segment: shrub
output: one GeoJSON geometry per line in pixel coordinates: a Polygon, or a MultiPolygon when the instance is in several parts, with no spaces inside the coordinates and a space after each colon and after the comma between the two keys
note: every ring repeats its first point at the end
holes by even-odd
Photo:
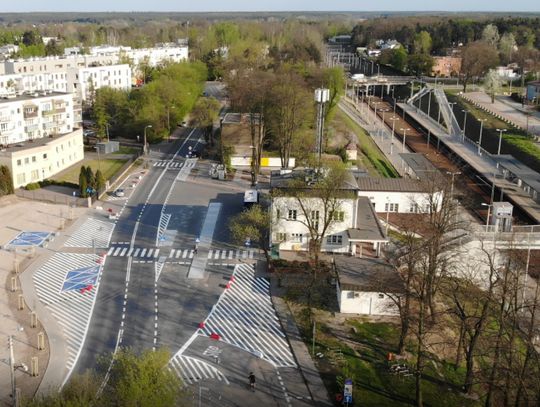
{"type": "Polygon", "coordinates": [[[36,190],[41,188],[40,184],[36,182],[32,183],[30,183],[25,186],[25,189],[30,191],[32,190],[36,190]]]}

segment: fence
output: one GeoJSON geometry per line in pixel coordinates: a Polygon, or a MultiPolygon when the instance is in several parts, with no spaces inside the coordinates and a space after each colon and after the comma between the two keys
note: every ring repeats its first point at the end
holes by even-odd
{"type": "Polygon", "coordinates": [[[91,198],[83,198],[75,197],[52,191],[44,189],[34,190],[29,191],[24,189],[18,189],[14,191],[16,196],[37,201],[50,202],[57,204],[61,204],[73,206],[86,207],[90,207],[92,202],[91,198]]]}

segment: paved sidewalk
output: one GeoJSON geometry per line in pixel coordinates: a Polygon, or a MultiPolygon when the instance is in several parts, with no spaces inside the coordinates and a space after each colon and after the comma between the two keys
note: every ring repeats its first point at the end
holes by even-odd
{"type": "Polygon", "coordinates": [[[497,116],[498,116],[511,123],[515,126],[525,130],[527,129],[527,121],[530,134],[540,135],[540,117],[538,117],[537,112],[531,111],[530,115],[525,114],[521,104],[514,102],[508,98],[496,98],[493,104],[491,101],[491,97],[483,92],[468,92],[461,96],[471,101],[483,109],[488,111],[497,116]]]}
{"type": "Polygon", "coordinates": [[[294,317],[288,306],[282,297],[282,293],[277,284],[277,280],[270,275],[271,283],[271,287],[272,301],[281,323],[283,329],[286,333],[288,340],[306,385],[310,393],[311,398],[315,406],[332,406],[328,393],[316,367],[302,338],[294,320],[294,317]]]}
{"type": "MultiPolygon", "coordinates": [[[[70,227],[69,215],[70,209],[64,205],[57,205],[40,202],[29,201],[12,196],[0,198],[0,244],[2,248],[0,255],[0,310],[2,317],[2,323],[0,327],[0,335],[5,346],[0,346],[0,357],[3,363],[0,363],[0,406],[11,405],[10,391],[9,352],[7,346],[7,335],[14,335],[14,354],[17,367],[23,364],[30,367],[32,357],[37,356],[39,363],[39,377],[32,377],[21,368],[16,368],[16,386],[21,389],[21,394],[26,397],[32,397],[44,377],[45,371],[48,367],[49,351],[49,344],[55,340],[55,335],[46,331],[45,344],[47,348],[43,351],[37,351],[37,334],[45,330],[38,312],[38,325],[35,329],[30,327],[30,311],[34,309],[39,311],[42,308],[35,297],[29,296],[24,291],[23,281],[31,274],[28,270],[42,263],[55,244],[54,240],[48,248],[37,248],[33,249],[20,247],[16,251],[12,249],[7,250],[3,247],[22,231],[45,232],[54,232],[59,230],[64,226],[70,227]],[[19,264],[18,287],[15,292],[11,292],[11,280],[15,259],[19,264]],[[25,306],[23,310],[16,309],[19,294],[24,294],[25,306]]],[[[72,214],[76,217],[83,215],[87,209],[77,207],[72,214]]]]}

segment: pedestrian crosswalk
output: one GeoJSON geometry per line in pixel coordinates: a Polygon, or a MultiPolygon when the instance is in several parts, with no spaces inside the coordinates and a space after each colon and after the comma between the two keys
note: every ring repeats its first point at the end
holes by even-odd
{"type": "MultiPolygon", "coordinates": [[[[106,254],[111,257],[129,257],[154,259],[158,258],[160,254],[166,257],[168,262],[176,260],[190,260],[194,258],[195,254],[194,249],[171,249],[168,253],[159,248],[130,247],[127,241],[125,245],[111,246],[106,254]]],[[[255,249],[242,250],[210,249],[207,255],[207,259],[216,261],[218,260],[224,263],[229,262],[234,262],[238,260],[246,260],[255,259],[255,249]]]]}
{"type": "MultiPolygon", "coordinates": [[[[52,314],[63,331],[67,347],[67,358],[66,367],[71,371],[77,360],[81,348],[83,344],[94,305],[102,269],[102,265],[98,263],[98,255],[89,254],[56,253],[34,274],[33,278],[38,298],[52,314]],[[78,286],[85,288],[79,289],[73,285],[73,278],[69,287],[66,283],[69,275],[75,271],[95,269],[93,284],[84,281],[78,286]]],[[[77,275],[80,279],[81,272],[77,275]]]]}
{"type": "Polygon", "coordinates": [[[160,161],[156,161],[153,165],[154,167],[158,167],[165,168],[163,167],[172,168],[182,168],[184,164],[184,162],[177,161],[161,160],[160,161]]]}
{"type": "Polygon", "coordinates": [[[70,237],[64,245],[68,247],[99,248],[104,248],[108,247],[115,224],[111,222],[99,220],[94,218],[88,218],[70,237]]]}
{"type": "MultiPolygon", "coordinates": [[[[207,259],[222,260],[254,259],[255,251],[254,249],[244,250],[211,249],[210,249],[208,252],[207,259]]],[[[182,249],[172,249],[169,254],[168,258],[180,259],[184,259],[188,258],[192,259],[194,255],[194,250],[182,249]]]]}
{"type": "Polygon", "coordinates": [[[173,371],[188,384],[192,384],[201,380],[205,380],[212,379],[225,382],[227,385],[229,382],[223,373],[218,369],[207,362],[199,359],[181,354],[177,354],[171,360],[169,364],[173,371]]]}
{"type": "Polygon", "coordinates": [[[113,257],[126,257],[151,258],[153,259],[158,258],[160,252],[160,248],[147,248],[123,246],[114,246],[109,248],[107,255],[113,257]]]}
{"type": "Polygon", "coordinates": [[[271,363],[277,367],[296,367],[292,353],[272,304],[269,289],[269,283],[267,279],[255,276],[254,264],[239,264],[235,268],[230,282],[198,332],[203,335],[218,337],[225,342],[245,350],[271,363]]]}

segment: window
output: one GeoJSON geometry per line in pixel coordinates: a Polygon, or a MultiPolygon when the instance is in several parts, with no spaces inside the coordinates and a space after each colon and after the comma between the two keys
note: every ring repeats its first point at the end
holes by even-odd
{"type": "Polygon", "coordinates": [[[21,166],[22,164],[22,163],[21,159],[18,159],[17,162],[17,166],[21,166]]]}
{"type": "Polygon", "coordinates": [[[32,156],[32,162],[36,162],[36,156],[32,156]]]}
{"type": "Polygon", "coordinates": [[[303,239],[303,234],[301,233],[292,233],[291,236],[291,241],[293,242],[302,243],[303,239]]]}
{"type": "Polygon", "coordinates": [[[313,227],[318,230],[319,226],[319,211],[311,211],[311,219],[313,223],[313,227]]]}
{"type": "Polygon", "coordinates": [[[385,203],[385,212],[398,212],[399,208],[399,205],[396,203],[385,203]]]}
{"type": "Polygon", "coordinates": [[[384,299],[385,298],[384,294],[380,293],[378,295],[379,300],[380,299],[384,299]]]}
{"type": "Polygon", "coordinates": [[[334,221],[338,221],[343,222],[344,220],[344,212],[342,211],[335,211],[333,214],[333,219],[334,221]]]}
{"type": "Polygon", "coordinates": [[[47,154],[45,154],[47,153],[43,154],[43,159],[47,159],[47,154]]]}
{"type": "Polygon", "coordinates": [[[280,232],[276,233],[276,241],[281,242],[286,241],[287,239],[287,234],[285,233],[280,232]]]}
{"type": "Polygon", "coordinates": [[[279,219],[281,218],[281,213],[280,209],[276,209],[276,218],[279,219]]]}
{"type": "Polygon", "coordinates": [[[288,210],[288,220],[297,220],[297,210],[288,210]]]}
{"type": "Polygon", "coordinates": [[[31,173],[31,180],[34,181],[38,179],[39,177],[39,171],[37,170],[32,170],[31,173]]]}
{"type": "Polygon", "coordinates": [[[411,203],[410,208],[410,212],[413,213],[418,213],[420,210],[419,205],[416,203],[411,203]]]}
{"type": "Polygon", "coordinates": [[[327,236],[326,240],[328,245],[342,245],[342,235],[329,235],[331,236],[327,236]]]}
{"type": "Polygon", "coordinates": [[[21,185],[26,183],[25,178],[25,174],[23,173],[19,174],[17,174],[17,182],[20,186],[21,185]]]}
{"type": "Polygon", "coordinates": [[[29,159],[27,156],[25,159],[24,157],[24,162],[25,164],[29,164],[29,159]]]}

